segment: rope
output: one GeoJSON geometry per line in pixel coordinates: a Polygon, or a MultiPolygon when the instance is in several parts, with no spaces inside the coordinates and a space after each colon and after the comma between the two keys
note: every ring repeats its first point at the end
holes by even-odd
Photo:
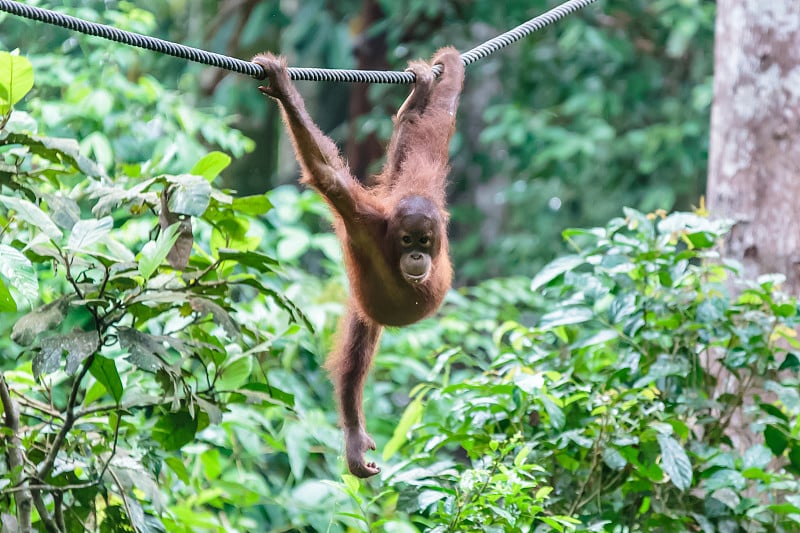
{"type": "MultiPolygon", "coordinates": [[[[265,79],[265,71],[257,64],[156,38],[139,34],[84,20],[53,11],[23,4],[13,0],[0,0],[0,11],[118,42],[251,76],[257,79],[265,79]]],[[[512,43],[557,21],[566,16],[595,2],[597,0],[568,0],[556,7],[462,54],[461,59],[464,64],[468,65],[491,54],[512,43]]],[[[289,67],[288,72],[291,80],[410,84],[414,82],[416,76],[409,72],[289,67]]],[[[440,68],[434,67],[436,74],[440,74],[440,68]]]]}

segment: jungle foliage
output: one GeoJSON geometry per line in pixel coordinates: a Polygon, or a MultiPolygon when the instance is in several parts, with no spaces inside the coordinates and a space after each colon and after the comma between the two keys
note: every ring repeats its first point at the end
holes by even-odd
{"type": "MultiPolygon", "coordinates": [[[[377,440],[381,477],[365,483],[345,474],[330,384],[321,369],[347,290],[338,245],[328,229],[329,216],[317,195],[285,185],[245,196],[227,188],[251,177],[238,162],[259,157],[250,138],[231,126],[231,107],[263,105],[233,84],[214,98],[231,99],[215,109],[200,107],[190,73],[175,75],[168,60],[129,49],[48,34],[20,54],[0,53],[0,76],[0,402],[3,408],[0,448],[0,519],[4,533],[29,521],[41,531],[155,531],[792,531],[800,528],[800,343],[795,336],[800,316],[796,300],[780,293],[780,277],[765,277],[730,290],[737,265],[719,256],[713,245],[730,229],[701,210],[668,212],[703,174],[709,52],[691,43],[708,44],[711,14],[705,1],[608,2],[600,15],[576,18],[472,72],[475,77],[509,84],[488,94],[475,123],[466,112],[454,168],[469,177],[453,186],[461,231],[477,233],[469,189],[513,175],[497,192],[508,205],[491,246],[464,243],[454,261],[466,280],[495,271],[514,274],[453,289],[436,319],[385,334],[366,396],[369,430],[377,440]],[[746,414],[756,443],[741,451],[725,431],[732,420],[746,414]],[[580,229],[565,229],[558,258],[550,236],[567,219],[580,229]],[[559,210],[534,209],[567,192],[559,210]],[[650,43],[633,40],[640,32],[652,36],[650,43]]],[[[460,18],[499,24],[529,16],[528,4],[410,2],[406,13],[441,30],[427,47],[449,42],[460,18]]],[[[178,3],[161,2],[151,12],[123,2],[103,15],[121,27],[152,34],[178,3]]],[[[299,12],[273,18],[290,48],[304,42],[317,54],[338,54],[299,12]]],[[[297,3],[328,16],[358,6],[297,3]]],[[[399,22],[386,27],[395,46],[410,38],[399,22]]],[[[394,2],[384,2],[388,21],[401,20],[394,2]]],[[[85,7],[76,12],[98,20],[99,14],[85,7]]]]}

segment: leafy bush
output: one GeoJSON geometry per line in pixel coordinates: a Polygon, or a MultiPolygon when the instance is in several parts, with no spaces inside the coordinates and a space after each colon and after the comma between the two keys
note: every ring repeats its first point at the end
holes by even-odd
{"type": "Polygon", "coordinates": [[[712,247],[729,227],[694,214],[648,215],[627,209],[625,218],[613,219],[606,227],[564,232],[576,252],[553,261],[532,279],[529,290],[540,291],[547,300],[539,317],[533,293],[525,306],[518,301],[525,290],[515,283],[505,287],[494,281],[472,292],[472,303],[450,307],[438,330],[452,348],[442,349],[437,338],[429,346],[440,351],[432,370],[419,379],[387,453],[403,454],[386,477],[388,486],[434,531],[581,530],[601,531],[646,530],[686,531],[703,530],[793,531],[800,527],[800,438],[796,327],[799,317],[796,301],[778,292],[780,278],[773,276],[746,285],[736,298],[728,290],[730,263],[720,259],[712,247]],[[753,431],[764,443],[737,451],[726,430],[741,409],[747,409],[753,431]],[[709,361],[719,361],[717,373],[709,372],[709,361]],[[721,378],[728,380],[724,394],[718,393],[721,378]]]}
{"type": "MultiPolygon", "coordinates": [[[[236,432],[238,416],[247,421],[254,413],[295,407],[294,397],[269,381],[263,361],[271,359],[283,337],[294,334],[307,319],[285,296],[277,261],[256,249],[260,239],[250,231],[254,218],[271,210],[266,196],[235,197],[210,185],[231,160],[220,152],[209,153],[183,174],[158,174],[159,160],[126,164],[114,178],[81,154],[76,141],[37,135],[30,115],[8,112],[32,86],[32,67],[26,59],[2,52],[0,60],[11,75],[0,81],[2,125],[0,132],[0,307],[0,345],[4,354],[0,390],[7,431],[3,449],[9,460],[0,483],[3,499],[15,498],[17,518],[4,511],[3,525],[29,527],[32,502],[43,530],[82,531],[86,528],[151,530],[164,529],[157,517],[168,511],[164,524],[222,526],[218,518],[192,515],[160,483],[176,489],[200,480],[190,478],[188,469],[199,468],[219,486],[226,483],[219,451],[212,443],[225,432],[205,428],[220,426],[226,411],[228,431],[236,432]],[[260,315],[236,312],[237,301],[260,301],[260,315]],[[181,460],[180,450],[191,442],[197,448],[187,463],[181,460]]],[[[205,501],[252,502],[252,489],[236,478],[226,491],[205,501]]]]}

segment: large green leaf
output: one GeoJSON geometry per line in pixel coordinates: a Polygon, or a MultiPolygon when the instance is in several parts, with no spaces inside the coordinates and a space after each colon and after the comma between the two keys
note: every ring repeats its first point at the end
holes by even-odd
{"type": "Polygon", "coordinates": [[[67,248],[76,251],[82,251],[87,252],[92,244],[103,240],[109,235],[110,231],[113,227],[113,219],[109,216],[98,219],[80,220],[73,225],[67,244],[67,248]]]}
{"type": "Polygon", "coordinates": [[[68,297],[63,297],[43,306],[20,318],[13,326],[11,334],[11,339],[18,344],[25,346],[31,345],[34,341],[36,336],[57,326],[61,323],[65,316],[68,308],[68,297]]]}
{"type": "Polygon", "coordinates": [[[34,79],[34,73],[33,68],[30,62],[27,58],[4,51],[0,51],[0,115],[4,115],[8,113],[13,105],[20,101],[33,87],[34,79]]]}
{"type": "Polygon", "coordinates": [[[150,241],[146,243],[139,255],[139,272],[145,279],[149,279],[161,264],[162,264],[177,240],[180,228],[179,223],[175,223],[165,230],[162,230],[155,241],[150,241]]]}
{"type": "Polygon", "coordinates": [[[665,473],[669,476],[672,483],[678,488],[682,490],[686,490],[691,486],[693,476],[692,465],[686,452],[677,440],[670,436],[658,433],[657,438],[661,451],[662,461],[661,466],[665,473]]]}
{"type": "Polygon", "coordinates": [[[192,309],[202,315],[211,314],[215,323],[220,324],[230,339],[239,337],[239,327],[233,320],[225,309],[219,305],[207,299],[196,297],[189,300],[192,309]]]}
{"type": "Polygon", "coordinates": [[[273,208],[272,204],[266,195],[252,195],[254,196],[238,197],[233,199],[232,205],[232,209],[237,212],[247,215],[254,216],[260,216],[265,214],[273,208]]]}
{"type": "Polygon", "coordinates": [[[204,156],[191,170],[190,174],[202,177],[209,182],[213,181],[222,171],[230,165],[231,157],[223,152],[213,151],[204,156]]]}
{"type": "Polygon", "coordinates": [[[253,357],[243,356],[226,364],[222,369],[222,371],[216,383],[217,388],[224,390],[234,390],[243,385],[249,378],[253,371],[253,357]]]}
{"type": "Polygon", "coordinates": [[[785,430],[776,425],[767,425],[763,432],[766,444],[775,456],[777,457],[781,456],[785,449],[788,447],[789,443],[785,430]]]}
{"type": "Polygon", "coordinates": [[[92,375],[97,381],[101,383],[118,404],[121,399],[123,392],[123,386],[115,364],[113,360],[97,355],[95,357],[89,370],[92,375]]]}
{"type": "Polygon", "coordinates": [[[192,441],[198,429],[198,418],[191,416],[187,411],[183,410],[175,413],[167,413],[161,416],[156,423],[153,429],[152,435],[155,441],[160,443],[163,447],[165,451],[175,451],[179,449],[184,445],[192,441]]]}
{"type": "Polygon", "coordinates": [[[582,264],[586,261],[584,257],[577,255],[567,255],[559,258],[549,263],[538,272],[531,282],[530,287],[530,291],[535,291],[560,275],[566,272],[574,269],[582,264]]]}
{"type": "Polygon", "coordinates": [[[544,329],[560,326],[577,324],[587,322],[595,316],[591,309],[584,307],[567,307],[555,310],[542,316],[540,323],[540,327],[544,329]]]}
{"type": "Polygon", "coordinates": [[[408,439],[408,434],[413,426],[417,424],[421,420],[424,410],[424,404],[420,398],[414,398],[408,405],[395,429],[391,438],[384,447],[382,455],[384,461],[390,459],[408,439]]]}
{"type": "Polygon", "coordinates": [[[566,422],[566,417],[563,410],[549,395],[545,394],[540,397],[543,406],[550,419],[552,425],[555,429],[559,430],[563,428],[566,422]]]}
{"type": "Polygon", "coordinates": [[[242,251],[226,248],[222,248],[218,250],[219,260],[233,260],[243,265],[251,267],[263,273],[274,271],[274,267],[279,264],[276,260],[262,253],[254,251],[242,251]]]}
{"type": "Polygon", "coordinates": [[[33,371],[35,376],[52,372],[59,368],[61,357],[66,353],[66,361],[65,370],[68,375],[73,375],[78,369],[81,363],[94,353],[99,347],[99,337],[96,331],[86,331],[76,330],[67,334],[51,336],[42,339],[40,344],[41,349],[33,358],[33,371]]]}
{"type": "Polygon", "coordinates": [[[69,230],[80,220],[81,214],[80,207],[76,201],[71,198],[58,194],[42,194],[42,198],[46,201],[50,217],[56,225],[65,230],[69,230]]]}
{"type": "Polygon", "coordinates": [[[154,204],[157,200],[157,194],[152,192],[148,192],[148,188],[154,183],[155,179],[151,178],[137,183],[135,186],[127,190],[117,186],[103,186],[99,185],[92,188],[91,198],[98,200],[92,209],[92,213],[98,217],[108,214],[117,206],[128,203],[135,205],[154,204]]]}
{"type": "Polygon", "coordinates": [[[154,336],[140,332],[132,328],[124,327],[119,327],[118,334],[120,345],[129,352],[128,360],[141,369],[151,372],[156,372],[165,365],[164,361],[168,358],[169,353],[163,342],[163,338],[154,336]]]}
{"type": "Polygon", "coordinates": [[[15,211],[17,217],[40,230],[51,239],[56,240],[61,238],[62,232],[46,213],[33,203],[27,200],[19,198],[7,196],[0,196],[0,202],[9,209],[15,211]]]}
{"type": "Polygon", "coordinates": [[[258,404],[262,402],[269,403],[274,403],[272,400],[282,403],[291,408],[295,407],[295,400],[294,395],[272,385],[263,383],[247,383],[237,391],[246,396],[248,402],[258,404]]]}
{"type": "Polygon", "coordinates": [[[33,136],[22,133],[10,133],[1,144],[18,144],[26,147],[33,153],[57,165],[69,164],[88,176],[99,177],[104,175],[103,171],[92,161],[81,154],[78,143],[74,139],[64,138],[57,138],[33,136]]]}
{"type": "Polygon", "coordinates": [[[197,217],[201,216],[206,210],[210,201],[212,189],[210,184],[200,176],[187,174],[168,178],[172,185],[169,190],[169,209],[171,213],[186,215],[197,217]]]}

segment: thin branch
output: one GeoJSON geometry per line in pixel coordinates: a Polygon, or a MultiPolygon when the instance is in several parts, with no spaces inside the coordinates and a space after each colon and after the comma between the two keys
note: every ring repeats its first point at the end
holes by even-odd
{"type": "MultiPolygon", "coordinates": [[[[22,444],[19,435],[19,410],[17,404],[11,397],[4,375],[0,372],[0,403],[2,403],[4,415],[4,424],[10,431],[6,452],[12,477],[17,481],[22,477],[25,461],[22,444]]],[[[27,482],[22,482],[22,488],[16,498],[18,526],[21,532],[26,533],[31,532],[31,506],[32,498],[31,491],[27,486],[27,482]]]]}
{"type": "Polygon", "coordinates": [[[74,411],[81,382],[87,373],[94,359],[94,353],[86,359],[80,372],[76,377],[66,407],[66,414],[62,428],[56,436],[48,454],[37,470],[37,477],[40,479],[46,479],[53,467],[57,455],[63,445],[67,435],[72,428],[76,420],[74,411]]]}
{"type": "Polygon", "coordinates": [[[59,491],[53,492],[54,504],[54,516],[57,527],[62,531],[66,531],[66,527],[63,512],[63,492],[59,491]]]}
{"type": "Polygon", "coordinates": [[[121,417],[118,411],[116,418],[116,422],[114,430],[114,435],[112,449],[107,460],[103,466],[98,477],[98,483],[100,482],[107,471],[109,467],[111,462],[115,456],[117,449],[121,417]]]}
{"type": "Polygon", "coordinates": [[[117,475],[113,470],[110,470],[109,473],[112,478],[117,486],[126,511],[126,515],[128,516],[132,529],[137,533],[140,532],[136,525],[133,521],[132,514],[129,502],[123,485],[117,475]]]}
{"type": "Polygon", "coordinates": [[[0,496],[16,493],[18,493],[24,490],[37,490],[47,492],[66,492],[74,490],[79,490],[89,488],[96,486],[100,483],[100,479],[96,479],[85,482],[57,486],[45,483],[33,484],[10,487],[0,490],[0,496]]]}
{"type": "MultiPolygon", "coordinates": [[[[569,516],[574,515],[581,503],[581,500],[588,486],[593,480],[593,474],[598,467],[601,454],[600,449],[601,442],[604,436],[606,425],[606,416],[603,416],[603,424],[600,426],[600,430],[592,448],[592,459],[589,471],[585,480],[580,484],[577,495],[574,497],[573,502],[569,510],[569,516]]],[[[603,485],[601,481],[599,485],[603,485]]]]}
{"type": "Polygon", "coordinates": [[[64,533],[59,528],[54,520],[50,515],[43,500],[41,492],[38,490],[32,490],[31,492],[33,501],[39,515],[40,520],[42,521],[48,533],[64,533]]]}
{"type": "Polygon", "coordinates": [[[17,402],[22,405],[38,411],[56,419],[63,420],[63,415],[58,410],[43,402],[27,397],[22,394],[12,391],[17,398],[17,402]]]}

